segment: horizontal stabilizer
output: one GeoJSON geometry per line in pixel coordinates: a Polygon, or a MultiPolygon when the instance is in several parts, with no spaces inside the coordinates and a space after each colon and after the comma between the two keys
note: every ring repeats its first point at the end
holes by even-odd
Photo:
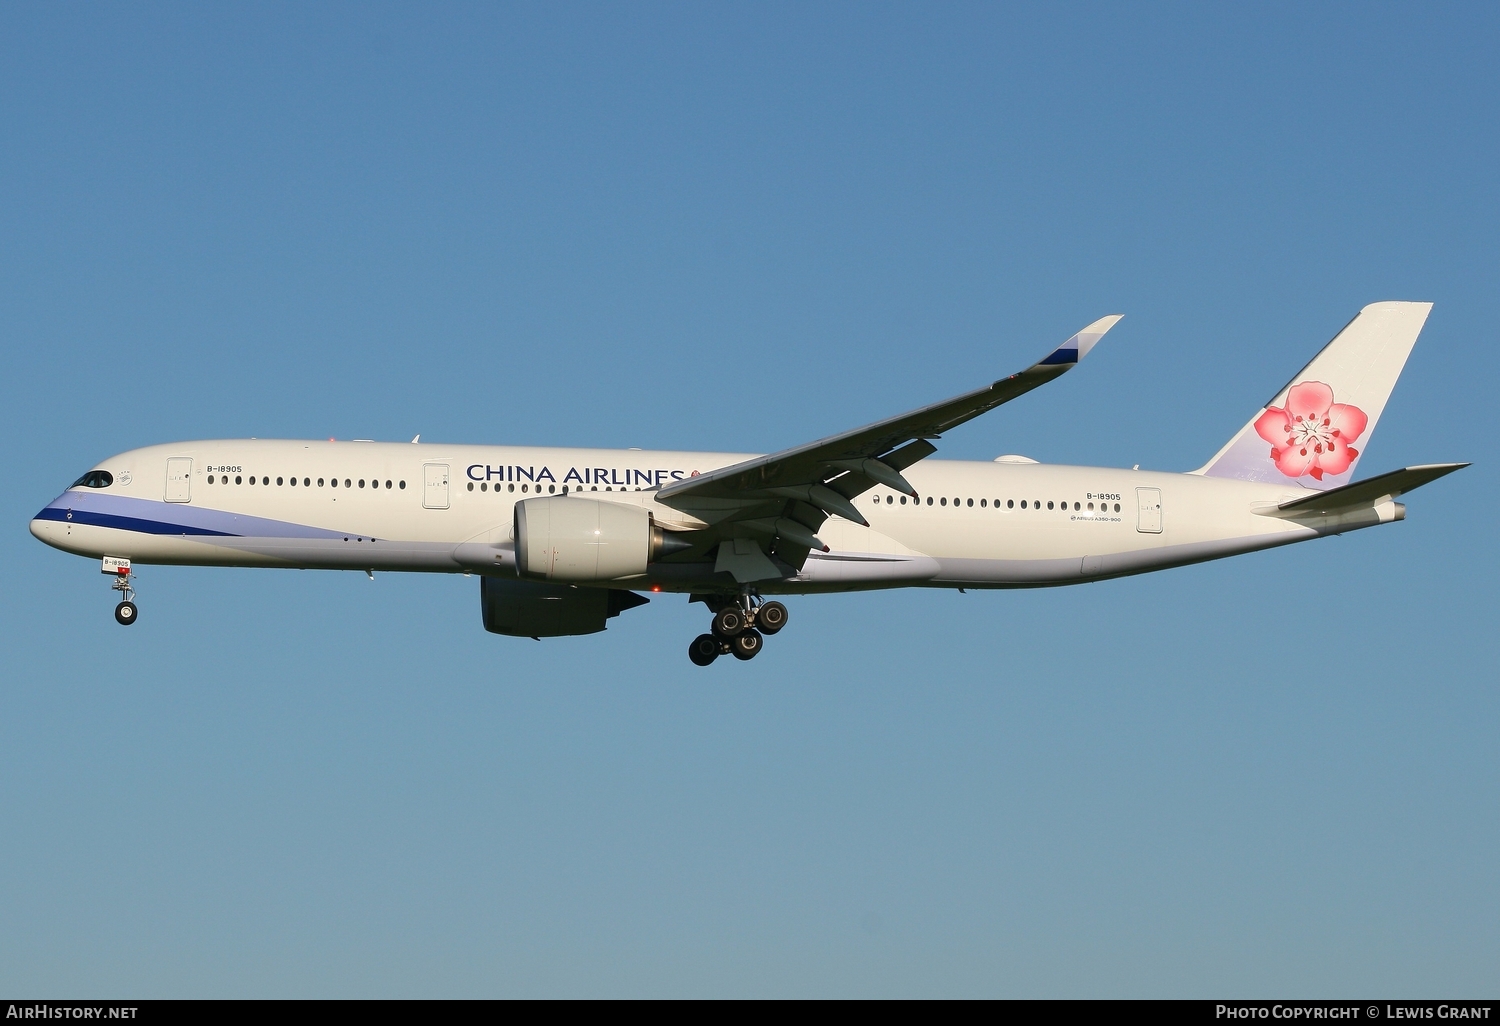
{"type": "Polygon", "coordinates": [[[1266,515],[1282,517],[1330,515],[1356,509],[1376,506],[1471,464],[1465,463],[1445,463],[1404,468],[1322,492],[1283,503],[1273,509],[1259,511],[1266,515]]]}

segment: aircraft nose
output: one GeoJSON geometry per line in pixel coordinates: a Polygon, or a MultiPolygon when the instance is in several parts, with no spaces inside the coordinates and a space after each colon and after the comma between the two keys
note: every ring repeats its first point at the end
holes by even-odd
{"type": "Polygon", "coordinates": [[[52,511],[48,508],[41,511],[30,520],[29,527],[30,533],[39,540],[55,547],[59,525],[55,517],[49,515],[52,511]]]}

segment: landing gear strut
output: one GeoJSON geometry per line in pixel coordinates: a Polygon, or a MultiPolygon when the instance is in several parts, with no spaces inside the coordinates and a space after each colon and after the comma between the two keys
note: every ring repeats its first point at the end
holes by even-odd
{"type": "Polygon", "coordinates": [[[773,635],[784,627],[788,618],[787,608],[779,601],[761,602],[758,596],[746,589],[736,601],[725,604],[714,613],[710,633],[700,635],[694,639],[689,648],[689,658],[695,665],[708,666],[720,655],[730,654],[742,661],[754,658],[763,648],[764,636],[773,635]]]}
{"type": "Polygon", "coordinates": [[[114,557],[105,557],[103,561],[103,572],[115,578],[111,586],[112,590],[120,592],[122,600],[115,606],[114,617],[120,625],[129,626],[136,622],[138,615],[138,610],[133,600],[135,596],[131,581],[131,569],[129,561],[114,557]]]}

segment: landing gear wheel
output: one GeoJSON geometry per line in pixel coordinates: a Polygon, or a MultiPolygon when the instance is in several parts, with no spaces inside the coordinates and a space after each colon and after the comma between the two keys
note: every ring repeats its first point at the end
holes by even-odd
{"type": "Polygon", "coordinates": [[[756,612],[756,625],[760,632],[766,635],[772,635],[778,632],[786,625],[788,617],[788,610],[781,602],[771,601],[761,605],[756,612]]]}
{"type": "Polygon", "coordinates": [[[128,600],[120,602],[116,607],[114,614],[118,624],[128,626],[136,622],[138,611],[134,603],[128,600]]]}
{"type": "Polygon", "coordinates": [[[763,640],[760,632],[754,629],[747,629],[730,640],[732,655],[741,660],[748,660],[753,658],[763,649],[763,640]]]}
{"type": "Polygon", "coordinates": [[[689,647],[689,658],[696,666],[707,666],[714,662],[720,652],[720,641],[711,634],[702,634],[695,638],[689,647]]]}
{"type": "Polygon", "coordinates": [[[718,611],[714,616],[712,623],[713,634],[720,638],[732,638],[746,630],[747,624],[745,613],[737,606],[726,606],[718,611]]]}

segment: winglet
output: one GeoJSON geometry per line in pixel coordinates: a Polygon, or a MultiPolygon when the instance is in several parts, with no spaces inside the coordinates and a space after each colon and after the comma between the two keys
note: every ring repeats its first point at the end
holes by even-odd
{"type": "Polygon", "coordinates": [[[1047,357],[1039,362],[1043,365],[1075,364],[1082,360],[1105,334],[1121,319],[1124,315],[1108,315],[1092,323],[1067,340],[1047,357]]]}

